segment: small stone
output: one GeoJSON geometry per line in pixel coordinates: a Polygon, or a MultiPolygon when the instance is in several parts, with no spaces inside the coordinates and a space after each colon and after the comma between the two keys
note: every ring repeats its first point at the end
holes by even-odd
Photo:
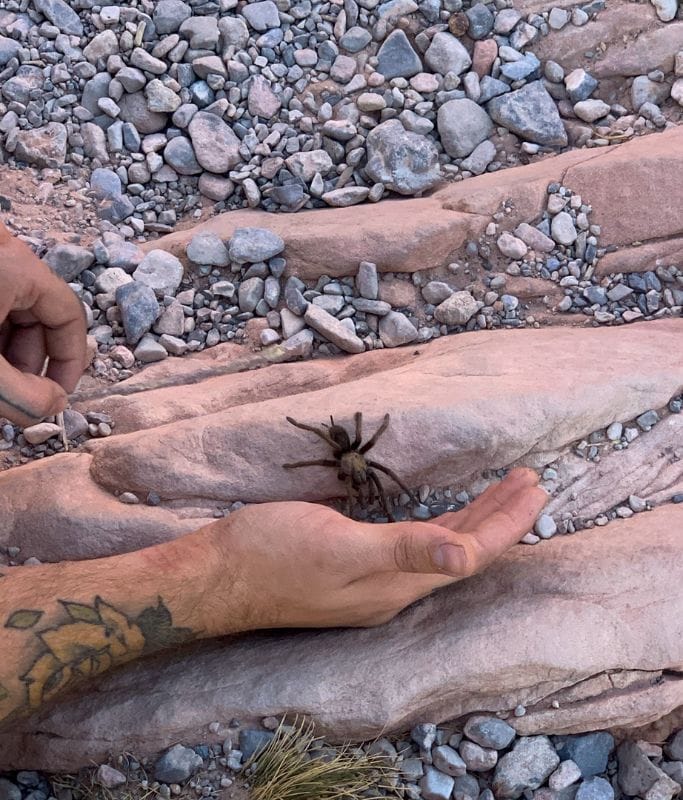
{"type": "Polygon", "coordinates": [[[479,716],[473,716],[468,719],[463,730],[466,737],[484,748],[491,748],[497,750],[505,749],[511,744],[516,734],[515,729],[504,721],[495,717],[479,716]]]}
{"type": "Polygon", "coordinates": [[[192,749],[176,744],[171,748],[156,762],[154,772],[156,780],[167,784],[184,782],[202,766],[203,762],[201,757],[192,749]]]}
{"type": "Polygon", "coordinates": [[[65,163],[67,148],[67,130],[64,124],[56,122],[50,122],[46,126],[19,132],[17,136],[15,152],[16,158],[39,167],[59,166],[65,163]]]}
{"type": "Polygon", "coordinates": [[[376,264],[369,262],[361,262],[358,271],[356,278],[356,287],[361,297],[373,300],[376,300],[378,296],[378,290],[379,284],[376,264]]]}
{"type": "Polygon", "coordinates": [[[7,779],[0,777],[0,800],[22,800],[22,793],[18,786],[7,779]]]}
{"type": "Polygon", "coordinates": [[[487,103],[487,111],[493,120],[524,139],[542,145],[554,145],[565,146],[567,142],[567,134],[554,101],[540,81],[535,81],[509,93],[494,98],[487,103]]]}
{"type": "Polygon", "coordinates": [[[415,340],[418,335],[417,329],[409,319],[405,315],[400,312],[394,311],[390,311],[379,319],[379,335],[385,347],[397,347],[415,340]]]}
{"type": "Polygon", "coordinates": [[[439,281],[430,281],[422,288],[421,292],[425,302],[435,305],[438,305],[449,297],[454,293],[454,289],[446,283],[439,281]]]}
{"type": "Polygon", "coordinates": [[[116,291],[116,301],[120,310],[127,341],[131,344],[135,344],[149,331],[159,315],[159,307],[154,289],[146,284],[136,281],[120,286],[116,291]]]}
{"type": "Polygon", "coordinates": [[[307,324],[342,350],[352,353],[359,353],[364,352],[365,346],[363,342],[356,334],[351,332],[342,322],[323,309],[311,303],[307,307],[304,314],[304,318],[307,324]]]}
{"type": "Polygon", "coordinates": [[[614,748],[614,739],[611,734],[603,731],[582,735],[558,737],[555,741],[558,753],[562,759],[572,759],[581,770],[581,774],[585,779],[606,771],[609,757],[614,748]]]}
{"type": "Polygon", "coordinates": [[[539,788],[558,765],[560,760],[555,750],[546,736],[519,737],[511,751],[505,754],[499,761],[494,773],[492,788],[496,797],[508,800],[515,800],[519,797],[528,789],[533,790],[539,788]]]}
{"type": "Polygon", "coordinates": [[[575,104],[573,108],[574,112],[578,118],[588,123],[592,123],[605,116],[610,112],[610,106],[602,100],[596,99],[587,99],[589,100],[580,101],[575,104]]]}
{"type": "Polygon", "coordinates": [[[188,130],[197,161],[206,170],[219,174],[223,174],[239,163],[240,159],[239,149],[240,141],[229,126],[217,115],[205,112],[199,111],[192,118],[188,126],[188,130]]]}
{"type": "Polygon", "coordinates": [[[377,54],[377,70],[388,80],[398,77],[409,78],[421,72],[423,68],[421,60],[413,48],[402,29],[395,29],[384,41],[377,54]]]}
{"type": "Polygon", "coordinates": [[[78,15],[65,0],[34,0],[34,8],[44,16],[63,33],[78,36],[83,36],[83,25],[78,15]]]}
{"type": "Polygon", "coordinates": [[[659,414],[654,410],[649,410],[636,418],[636,423],[641,430],[648,431],[659,421],[659,414]]]}
{"type": "Polygon", "coordinates": [[[421,791],[421,797],[425,800],[449,800],[454,784],[453,778],[444,774],[437,769],[427,766],[424,775],[420,780],[419,784],[421,791]]]}
{"type": "Polygon", "coordinates": [[[61,427],[55,424],[46,422],[42,422],[22,429],[24,437],[29,444],[34,445],[42,444],[52,438],[61,434],[61,427]]]}
{"type": "Polygon", "coordinates": [[[278,235],[269,230],[261,228],[239,228],[234,231],[229,243],[229,256],[231,261],[239,264],[266,261],[280,254],[285,249],[285,243],[278,235]]]}
{"type": "Polygon", "coordinates": [[[555,242],[564,246],[568,246],[574,243],[578,237],[578,233],[576,229],[571,215],[565,211],[561,211],[553,217],[551,224],[551,236],[555,242]]]}
{"type": "Polygon", "coordinates": [[[449,100],[440,107],[437,116],[437,125],[440,137],[444,148],[449,155],[455,158],[462,158],[469,155],[475,148],[493,133],[493,125],[488,115],[481,106],[468,98],[449,100]]]}
{"type": "Polygon", "coordinates": [[[126,776],[119,771],[106,764],[100,765],[96,773],[96,779],[98,783],[108,789],[114,789],[124,785],[127,781],[126,776]]]}
{"type": "Polygon", "coordinates": [[[568,759],[561,762],[557,768],[550,776],[548,782],[549,788],[556,791],[560,791],[570,786],[578,781],[582,776],[581,771],[577,764],[572,759],[568,759]]]}
{"type": "Polygon", "coordinates": [[[567,74],[564,80],[565,85],[570,102],[574,104],[588,99],[598,85],[598,81],[591,75],[581,68],[577,68],[567,74]]]}
{"type": "Polygon", "coordinates": [[[576,800],[614,800],[614,791],[611,784],[604,777],[593,777],[583,781],[579,786],[575,796],[576,800]]]}
{"type": "Polygon", "coordinates": [[[557,526],[552,517],[546,514],[541,514],[534,525],[534,530],[537,535],[544,539],[550,539],[557,531],[557,526]]]}
{"type": "Polygon", "coordinates": [[[211,266],[218,266],[222,267],[227,266],[230,262],[227,248],[221,239],[217,235],[210,232],[201,232],[193,236],[188,245],[186,251],[187,257],[196,264],[211,266]]]}
{"type": "Polygon", "coordinates": [[[466,48],[455,36],[446,32],[438,32],[433,37],[430,45],[425,54],[425,61],[433,72],[443,75],[451,72],[459,76],[472,65],[472,60],[466,48]]]}
{"type": "Polygon", "coordinates": [[[606,431],[606,435],[609,441],[616,442],[620,441],[622,435],[623,429],[622,423],[617,421],[609,425],[606,431]]]}
{"type": "Polygon", "coordinates": [[[367,154],[367,162],[366,171],[371,180],[382,184],[389,189],[403,195],[413,195],[421,193],[435,186],[441,178],[438,152],[432,140],[422,135],[406,130],[399,120],[388,120],[372,129],[366,140],[367,154]]]}
{"type": "Polygon", "coordinates": [[[281,101],[272,89],[269,81],[260,76],[256,76],[251,79],[248,95],[248,107],[249,113],[253,116],[257,116],[265,120],[269,120],[276,116],[282,107],[281,101]]]}
{"type": "Polygon", "coordinates": [[[95,260],[94,255],[89,249],[77,245],[69,244],[59,244],[51,248],[47,252],[44,258],[49,267],[67,282],[71,282],[84,270],[89,268],[95,260]]]}
{"type": "Polygon", "coordinates": [[[628,499],[629,506],[632,511],[636,513],[644,511],[647,509],[647,503],[644,499],[639,497],[635,495],[630,495],[628,499]]]}
{"type": "Polygon", "coordinates": [[[184,272],[182,263],[172,254],[160,249],[154,249],[147,253],[133,274],[135,280],[148,286],[154,290],[158,296],[174,295],[182,280],[184,272]]]}
{"type": "Polygon", "coordinates": [[[265,282],[263,278],[255,276],[247,279],[241,282],[238,291],[238,300],[241,311],[248,312],[253,312],[261,299],[263,299],[265,282]]]}
{"type": "MultiPolygon", "coordinates": [[[[69,440],[73,440],[86,435],[88,432],[88,422],[85,416],[79,412],[73,409],[65,409],[64,413],[64,424],[66,435],[69,440]]],[[[132,359],[130,366],[134,365],[132,359]]]]}
{"type": "Polygon", "coordinates": [[[349,186],[339,189],[335,189],[323,194],[321,199],[330,206],[342,208],[353,206],[366,200],[369,192],[368,187],[354,186],[349,186]]]}
{"type": "Polygon", "coordinates": [[[499,237],[497,241],[498,248],[502,254],[509,258],[517,260],[524,258],[528,250],[527,246],[524,241],[508,232],[504,231],[499,237]]]}
{"type": "Polygon", "coordinates": [[[168,354],[162,344],[149,334],[145,334],[136,347],[134,351],[135,358],[142,363],[152,363],[167,358],[168,354]]]}
{"type": "Polygon", "coordinates": [[[465,774],[467,768],[464,761],[455,749],[447,745],[441,745],[432,749],[432,758],[434,767],[444,774],[451,776],[461,776],[465,774]]]}
{"type": "Polygon", "coordinates": [[[440,322],[450,326],[461,325],[465,325],[474,314],[478,311],[480,306],[470,292],[464,291],[453,292],[453,294],[437,306],[434,312],[435,318],[440,322]]]}
{"type": "Polygon", "coordinates": [[[494,749],[486,749],[475,743],[468,741],[463,741],[459,747],[459,753],[465,763],[467,769],[474,772],[483,771],[487,771],[495,767],[498,759],[498,752],[494,749]]]}
{"type": "Polygon", "coordinates": [[[548,18],[548,24],[552,30],[560,30],[568,24],[570,17],[569,11],[565,9],[555,7],[551,9],[548,18]]]}
{"type": "Polygon", "coordinates": [[[675,19],[678,8],[678,4],[677,0],[651,0],[651,2],[654,7],[658,17],[662,21],[666,23],[675,19]]]}
{"type": "Polygon", "coordinates": [[[255,729],[242,729],[239,734],[239,739],[240,749],[243,755],[245,761],[249,759],[257,753],[265,748],[273,739],[275,734],[270,731],[266,731],[255,729]]]}

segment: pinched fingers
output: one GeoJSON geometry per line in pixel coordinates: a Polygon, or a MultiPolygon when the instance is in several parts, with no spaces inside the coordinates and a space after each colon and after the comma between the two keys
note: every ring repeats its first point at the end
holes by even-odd
{"type": "Polygon", "coordinates": [[[51,380],[18,370],[5,359],[0,356],[0,417],[4,417],[24,426],[36,423],[45,417],[54,415],[64,410],[67,404],[66,392],[60,385],[51,380]]]}

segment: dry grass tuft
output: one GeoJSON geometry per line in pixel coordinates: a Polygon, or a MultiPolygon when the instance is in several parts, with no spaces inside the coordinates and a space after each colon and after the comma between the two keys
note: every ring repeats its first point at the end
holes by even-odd
{"type": "Polygon", "coordinates": [[[320,741],[314,736],[312,723],[303,722],[290,726],[281,724],[268,746],[251,758],[244,768],[250,784],[252,800],[351,800],[369,800],[386,797],[395,785],[398,774],[397,769],[387,761],[384,755],[367,755],[347,744],[338,750],[334,757],[315,754],[320,741]]]}

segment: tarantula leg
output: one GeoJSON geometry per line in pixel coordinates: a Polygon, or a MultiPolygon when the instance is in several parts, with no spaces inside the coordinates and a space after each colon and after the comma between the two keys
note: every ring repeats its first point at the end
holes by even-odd
{"type": "Polygon", "coordinates": [[[371,468],[377,469],[386,474],[405,492],[407,493],[414,503],[416,499],[413,493],[398,476],[393,470],[375,461],[368,460],[367,463],[371,468]]]}
{"type": "Polygon", "coordinates": [[[345,481],[347,492],[347,496],[345,505],[347,510],[346,516],[353,519],[353,503],[356,493],[354,489],[353,484],[351,477],[347,477],[345,481]]]}
{"type": "Polygon", "coordinates": [[[315,466],[322,466],[335,468],[339,467],[336,461],[328,459],[316,459],[318,460],[313,460],[282,464],[283,468],[289,469],[302,467],[315,466]]]}
{"type": "Polygon", "coordinates": [[[339,452],[340,450],[339,446],[325,431],[310,425],[298,422],[290,417],[286,417],[286,420],[291,424],[299,428],[313,433],[319,437],[329,445],[335,452],[339,452]]]}
{"type": "Polygon", "coordinates": [[[376,473],[372,470],[368,470],[367,474],[374,487],[376,487],[381,504],[387,516],[391,522],[395,522],[395,517],[390,509],[386,494],[376,473]]]}
{"type": "Polygon", "coordinates": [[[357,411],[354,415],[355,425],[355,438],[351,446],[351,448],[355,450],[361,445],[362,437],[362,413],[357,411]]]}
{"type": "Polygon", "coordinates": [[[358,451],[360,454],[364,454],[374,446],[389,424],[390,416],[387,412],[384,417],[383,422],[375,433],[358,451]]]}

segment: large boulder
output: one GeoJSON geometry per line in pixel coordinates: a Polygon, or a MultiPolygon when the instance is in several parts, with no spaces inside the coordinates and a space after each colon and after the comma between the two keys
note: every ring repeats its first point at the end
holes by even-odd
{"type": "Polygon", "coordinates": [[[372,180],[383,184],[389,189],[403,195],[412,195],[419,194],[432,188],[441,180],[438,151],[433,141],[426,136],[405,130],[401,122],[397,120],[389,120],[374,128],[368,136],[366,145],[368,157],[366,169],[368,175],[372,180]]]}

